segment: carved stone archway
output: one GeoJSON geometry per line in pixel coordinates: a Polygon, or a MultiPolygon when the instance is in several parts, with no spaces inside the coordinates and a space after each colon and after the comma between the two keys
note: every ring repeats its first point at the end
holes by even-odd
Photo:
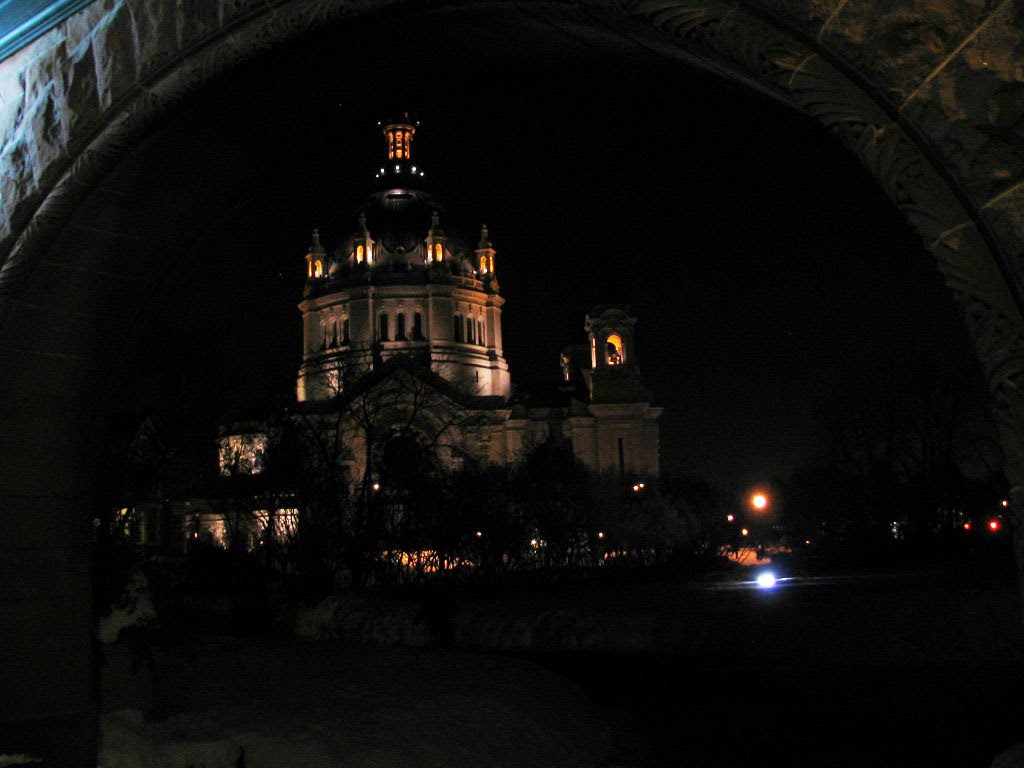
{"type": "MultiPolygon", "coordinates": [[[[95,745],[95,709],[91,672],[87,506],[92,474],[89,440],[94,391],[112,365],[118,316],[143,311],[133,297],[145,268],[145,254],[125,255],[65,225],[95,191],[98,181],[189,97],[227,75],[234,67],[277,46],[357,17],[418,12],[428,4],[393,0],[220,0],[191,3],[186,19],[179,0],[98,0],[0,65],[0,511],[9,535],[0,542],[0,624],[7,653],[0,686],[7,694],[0,721],[20,720],[42,751],[64,754],[67,764],[89,764],[95,745]]],[[[1024,2],[1007,0],[980,5],[869,0],[652,0],[508,3],[480,0],[461,6],[429,8],[457,14],[468,8],[511,8],[552,31],[602,43],[610,37],[690,62],[792,104],[817,119],[857,155],[928,245],[970,325],[993,397],[1018,514],[1024,503],[1024,155],[1024,2]]],[[[667,81],[665,99],[676,97],[667,81]]]]}

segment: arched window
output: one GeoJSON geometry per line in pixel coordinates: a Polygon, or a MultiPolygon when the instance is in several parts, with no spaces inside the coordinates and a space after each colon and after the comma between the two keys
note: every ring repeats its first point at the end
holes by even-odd
{"type": "Polygon", "coordinates": [[[416,312],[413,317],[412,338],[418,341],[423,339],[422,326],[422,313],[416,312]]]}
{"type": "Polygon", "coordinates": [[[398,313],[396,319],[396,340],[401,341],[406,341],[406,317],[404,313],[398,313]]]}
{"type": "Polygon", "coordinates": [[[483,330],[483,326],[482,322],[478,320],[477,323],[477,340],[480,345],[485,345],[485,339],[483,330]]]}
{"type": "Polygon", "coordinates": [[[389,329],[388,314],[381,314],[379,317],[379,337],[381,341],[389,341],[389,329]]]}
{"type": "Polygon", "coordinates": [[[624,351],[621,337],[617,334],[612,334],[607,337],[606,344],[606,352],[607,362],[609,366],[619,365],[624,362],[624,351]]]}
{"type": "Polygon", "coordinates": [[[437,243],[433,246],[434,248],[434,259],[440,262],[443,258],[443,249],[441,243],[437,243]]]}
{"type": "Polygon", "coordinates": [[[462,318],[458,315],[453,315],[453,340],[457,342],[462,342],[463,338],[463,331],[462,318]]]}
{"type": "Polygon", "coordinates": [[[307,274],[309,278],[312,278],[313,274],[313,270],[312,263],[309,263],[307,267],[307,274]]]}
{"type": "Polygon", "coordinates": [[[474,323],[472,318],[466,317],[466,341],[471,344],[475,343],[474,323]]]}
{"type": "Polygon", "coordinates": [[[337,318],[332,318],[331,324],[330,341],[330,346],[335,348],[338,344],[337,323],[337,318]]]}
{"type": "Polygon", "coordinates": [[[344,318],[342,326],[342,335],[343,333],[342,343],[346,345],[350,344],[349,327],[349,318],[344,318]]]}
{"type": "Polygon", "coordinates": [[[361,244],[356,247],[356,262],[361,263],[365,260],[365,246],[361,244]]]}
{"type": "Polygon", "coordinates": [[[323,276],[323,262],[320,260],[316,260],[314,263],[314,276],[319,278],[323,276]]]}

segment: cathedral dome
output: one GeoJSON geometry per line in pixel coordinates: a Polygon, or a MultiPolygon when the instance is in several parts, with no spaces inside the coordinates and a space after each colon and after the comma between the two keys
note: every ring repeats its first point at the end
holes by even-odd
{"type": "Polygon", "coordinates": [[[408,260],[426,239],[430,230],[432,215],[437,207],[428,195],[420,191],[406,188],[392,188],[372,196],[361,210],[365,215],[368,232],[373,240],[379,243],[385,253],[378,263],[383,264],[398,258],[408,260]]]}

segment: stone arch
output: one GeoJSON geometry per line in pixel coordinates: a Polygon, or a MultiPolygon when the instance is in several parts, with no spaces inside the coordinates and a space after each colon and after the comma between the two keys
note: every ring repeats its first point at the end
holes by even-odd
{"type": "MultiPolygon", "coordinates": [[[[41,275],[49,249],[92,186],[166,115],[237,65],[283,43],[359,16],[416,11],[418,7],[389,0],[251,0],[195,4],[190,25],[180,23],[175,0],[128,0],[120,4],[93,3],[2,64],[0,74],[0,450],[7,461],[0,477],[0,508],[13,524],[12,544],[3,542],[3,583],[11,608],[3,608],[0,625],[24,627],[11,641],[8,669],[31,657],[32,681],[0,679],[3,690],[34,691],[17,697],[19,716],[38,724],[40,748],[85,756],[95,747],[95,708],[89,671],[88,531],[79,510],[91,482],[90,443],[92,391],[105,380],[111,361],[99,353],[114,332],[107,315],[131,286],[131,265],[115,270],[101,257],[51,281],[41,275]],[[76,322],[47,324],[53,311],[76,322]]],[[[1024,118],[1024,35],[1019,2],[1003,0],[983,9],[950,4],[921,12],[887,3],[796,0],[765,5],[754,0],[637,0],[584,2],[521,5],[565,34],[598,39],[622,38],[727,77],[808,112],[856,154],[923,238],[967,316],[994,399],[1017,509],[1024,501],[1024,272],[1024,162],[1011,137],[1024,118]]],[[[501,6],[480,0],[466,7],[501,6]]]]}

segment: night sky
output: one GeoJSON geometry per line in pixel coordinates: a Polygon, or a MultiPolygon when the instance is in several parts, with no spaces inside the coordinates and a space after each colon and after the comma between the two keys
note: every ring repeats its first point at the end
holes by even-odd
{"type": "Polygon", "coordinates": [[[209,414],[236,412],[293,389],[301,338],[299,310],[309,232],[318,226],[329,249],[351,228],[384,151],[377,121],[398,109],[411,109],[422,122],[413,155],[426,171],[425,187],[444,207],[443,226],[473,245],[482,222],[489,226],[503,293],[505,352],[516,384],[557,377],[560,347],[584,340],[583,317],[597,303],[626,302],[637,317],[638,360],[656,402],[666,407],[662,423],[663,465],[668,471],[696,473],[731,487],[784,475],[816,450],[823,414],[856,394],[866,372],[924,351],[974,385],[980,380],[967,332],[926,250],[853,156],[814,122],[781,104],[678,64],[643,57],[634,60],[574,59],[571,66],[540,50],[528,69],[495,59],[454,55],[424,71],[404,38],[417,26],[394,22],[385,31],[399,41],[391,58],[369,55],[355,39],[314,41],[270,55],[198,99],[150,140],[147,152],[195,154],[212,168],[243,165],[256,179],[202,231],[183,239],[181,257],[138,338],[161,338],[159,348],[142,343],[135,353],[140,375],[127,377],[145,407],[157,406],[169,391],[206,393],[209,414]]]}

